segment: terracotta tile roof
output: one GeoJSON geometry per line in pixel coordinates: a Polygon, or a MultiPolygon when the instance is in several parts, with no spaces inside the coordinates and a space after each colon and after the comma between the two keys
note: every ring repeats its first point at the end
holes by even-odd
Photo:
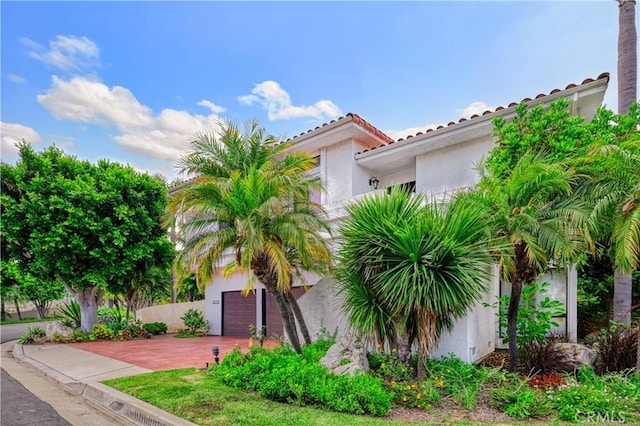
{"type": "Polygon", "coordinates": [[[347,113],[347,114],[329,122],[316,127],[300,134],[292,137],[290,141],[294,142],[296,138],[304,135],[309,134],[329,125],[338,122],[346,122],[350,121],[356,124],[379,138],[385,141],[384,145],[387,143],[392,143],[395,141],[383,132],[375,127],[355,113],[347,113]]]}
{"type": "MultiPolygon", "coordinates": [[[[509,108],[519,105],[517,102],[511,102],[507,107],[499,106],[493,110],[489,110],[485,111],[481,114],[474,114],[469,119],[461,118],[456,122],[452,121],[446,125],[440,125],[435,128],[428,129],[424,132],[419,132],[414,135],[409,135],[404,138],[401,138],[394,142],[401,142],[423,134],[428,133],[468,121],[509,108]]],[[[547,94],[541,93],[536,96],[535,99],[540,99],[560,92],[563,90],[568,90],[579,86],[577,84],[571,83],[564,88],[566,89],[560,89],[556,88],[552,90],[547,94]]],[[[599,75],[596,79],[588,78],[582,81],[581,86],[598,80],[605,79],[609,82],[610,75],[607,71],[599,75]]],[[[380,148],[387,145],[394,144],[393,139],[385,144],[379,145],[378,147],[374,147],[369,150],[365,150],[356,154],[360,154],[375,150],[376,148],[380,148]]],[[[532,101],[532,98],[525,98],[519,103],[532,101]]]]}

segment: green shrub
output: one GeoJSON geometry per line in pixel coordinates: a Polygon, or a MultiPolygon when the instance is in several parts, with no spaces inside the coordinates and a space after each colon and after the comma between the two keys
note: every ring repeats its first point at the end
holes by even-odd
{"type": "Polygon", "coordinates": [[[79,304],[75,300],[71,300],[69,303],[65,303],[59,307],[60,313],[63,318],[63,322],[68,326],[75,328],[79,328],[81,325],[81,312],[79,304]]]}
{"type": "Polygon", "coordinates": [[[57,332],[55,332],[52,337],[52,341],[55,343],[65,343],[67,342],[67,338],[66,338],[61,334],[57,332]]]}
{"type": "Polygon", "coordinates": [[[97,339],[102,339],[109,340],[113,339],[115,334],[113,330],[104,324],[95,324],[90,334],[92,335],[97,339]]]}
{"type": "Polygon", "coordinates": [[[371,351],[367,353],[367,357],[370,369],[370,374],[375,377],[379,377],[387,382],[394,381],[400,382],[405,381],[412,381],[415,377],[415,369],[406,365],[397,355],[395,349],[391,354],[380,352],[382,351],[371,351]]]}
{"type": "Polygon", "coordinates": [[[427,360],[426,367],[428,377],[436,383],[436,387],[441,388],[444,393],[450,395],[455,403],[463,405],[466,409],[470,410],[474,408],[477,402],[477,398],[487,383],[496,382],[504,378],[505,373],[498,368],[480,367],[473,364],[464,362],[451,353],[450,355],[437,359],[427,360]]]}
{"type": "MultiPolygon", "coordinates": [[[[518,309],[517,330],[517,339],[518,348],[525,344],[536,341],[542,343],[552,327],[560,325],[551,318],[564,314],[564,306],[562,302],[556,301],[546,297],[538,303],[536,300],[537,295],[545,295],[550,284],[547,282],[541,284],[535,283],[523,287],[520,304],[518,309]]],[[[484,304],[485,307],[499,307],[497,314],[499,321],[500,332],[507,329],[507,309],[509,305],[510,297],[508,296],[499,297],[497,303],[492,305],[484,304]]],[[[508,335],[505,331],[504,336],[503,343],[508,343],[508,335]]]]}
{"type": "Polygon", "coordinates": [[[162,334],[167,332],[167,326],[165,323],[161,322],[154,322],[152,323],[145,323],[143,326],[144,330],[153,335],[157,335],[162,334]]]}
{"type": "Polygon", "coordinates": [[[592,386],[581,384],[577,384],[561,388],[551,394],[551,403],[558,412],[558,417],[563,420],[575,422],[604,422],[608,421],[613,422],[622,422],[637,418],[637,412],[639,407],[637,399],[626,399],[607,389],[598,389],[592,386]]]}
{"type": "Polygon", "coordinates": [[[538,389],[532,388],[528,385],[527,381],[512,373],[508,373],[500,384],[490,390],[490,405],[511,417],[522,420],[545,417],[551,414],[552,410],[547,394],[538,389]]]}
{"type": "Polygon", "coordinates": [[[320,405],[332,410],[356,414],[369,414],[384,416],[390,408],[391,395],[384,387],[379,379],[366,375],[360,374],[353,376],[337,376],[329,372],[318,361],[326,352],[330,345],[329,341],[322,341],[316,344],[303,346],[303,354],[298,354],[287,347],[278,347],[271,350],[256,346],[251,347],[247,353],[243,355],[238,347],[224,356],[222,364],[211,369],[222,382],[233,387],[256,392],[261,396],[274,401],[294,403],[301,405],[320,405]]]}
{"type": "Polygon", "coordinates": [[[204,315],[201,311],[192,308],[186,311],[184,315],[180,318],[183,320],[184,324],[189,330],[191,333],[195,333],[201,330],[203,330],[205,334],[210,328],[209,322],[204,319],[204,315]]]}
{"type": "Polygon", "coordinates": [[[570,372],[574,371],[575,366],[561,349],[556,345],[567,339],[559,337],[548,337],[541,342],[533,341],[525,344],[520,348],[521,362],[524,370],[528,375],[570,372]]]}
{"type": "Polygon", "coordinates": [[[40,340],[46,337],[46,332],[41,328],[37,326],[29,326],[25,331],[17,340],[17,343],[22,344],[27,344],[34,343],[38,340],[40,340]]]}
{"type": "Polygon", "coordinates": [[[75,329],[69,339],[74,342],[82,342],[87,340],[91,340],[95,340],[95,337],[91,339],[90,334],[85,333],[80,329],[75,329]]]}

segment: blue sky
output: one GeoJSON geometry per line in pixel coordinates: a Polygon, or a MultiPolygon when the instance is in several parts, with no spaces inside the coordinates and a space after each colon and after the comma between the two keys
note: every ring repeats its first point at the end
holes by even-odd
{"type": "Polygon", "coordinates": [[[604,0],[595,2],[86,2],[1,2],[1,84],[2,160],[10,162],[17,160],[13,143],[24,138],[38,149],[53,143],[81,159],[108,158],[150,172],[175,178],[175,164],[194,132],[211,130],[219,119],[244,120],[257,117],[269,132],[286,138],[353,111],[396,139],[425,128],[560,88],[608,70],[612,77],[605,99],[608,108],[616,109],[617,2],[604,0]]]}

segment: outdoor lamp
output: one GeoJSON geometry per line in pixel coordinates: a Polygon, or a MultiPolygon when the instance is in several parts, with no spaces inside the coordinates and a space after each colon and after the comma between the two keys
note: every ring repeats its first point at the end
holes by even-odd
{"type": "Polygon", "coordinates": [[[218,346],[214,346],[213,345],[212,350],[214,356],[214,360],[216,364],[219,364],[219,350],[218,346]]]}
{"type": "Polygon", "coordinates": [[[375,190],[377,190],[379,185],[380,181],[377,177],[374,176],[369,179],[369,185],[375,190]]]}

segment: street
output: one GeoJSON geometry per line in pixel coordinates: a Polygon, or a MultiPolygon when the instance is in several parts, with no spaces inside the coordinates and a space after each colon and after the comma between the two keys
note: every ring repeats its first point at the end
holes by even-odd
{"type": "Polygon", "coordinates": [[[21,335],[27,327],[34,326],[46,327],[46,322],[0,326],[2,369],[0,373],[1,398],[0,423],[4,426],[38,425],[57,426],[66,426],[70,425],[87,426],[127,425],[131,424],[111,416],[97,409],[80,396],[71,395],[56,382],[32,367],[19,362],[12,357],[11,351],[13,347],[12,341],[21,335]]]}

